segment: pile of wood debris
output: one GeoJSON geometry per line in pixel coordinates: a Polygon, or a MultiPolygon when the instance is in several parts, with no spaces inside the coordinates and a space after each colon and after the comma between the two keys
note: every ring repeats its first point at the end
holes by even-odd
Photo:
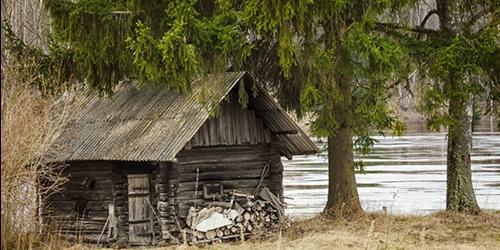
{"type": "Polygon", "coordinates": [[[195,243],[203,243],[244,239],[256,234],[271,234],[280,228],[287,227],[289,223],[284,215],[284,204],[272,193],[264,186],[257,195],[246,194],[233,190],[229,193],[225,195],[225,199],[221,201],[208,202],[206,207],[199,207],[195,206],[190,208],[186,223],[187,227],[183,231],[183,242],[195,243]]]}

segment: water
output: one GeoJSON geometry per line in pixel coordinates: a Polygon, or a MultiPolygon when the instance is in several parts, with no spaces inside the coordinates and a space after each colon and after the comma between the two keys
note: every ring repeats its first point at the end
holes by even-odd
{"type": "MultiPolygon", "coordinates": [[[[358,190],[363,208],[367,211],[381,211],[383,206],[387,207],[389,211],[395,214],[422,214],[445,209],[446,193],[446,134],[426,132],[422,124],[414,124],[403,137],[374,137],[380,142],[375,145],[374,152],[367,156],[355,155],[355,159],[361,159],[365,164],[365,174],[357,173],[356,178],[358,185],[358,190]]],[[[284,169],[284,195],[293,199],[285,199],[288,205],[287,214],[293,217],[307,217],[317,214],[322,211],[326,203],[328,182],[327,161],[326,156],[295,156],[293,160],[283,159],[284,169]]],[[[495,132],[490,123],[482,124],[473,137],[472,166],[472,176],[474,188],[480,208],[500,210],[500,132],[495,132]]],[[[320,149],[324,150],[324,143],[318,142],[320,149]]]]}

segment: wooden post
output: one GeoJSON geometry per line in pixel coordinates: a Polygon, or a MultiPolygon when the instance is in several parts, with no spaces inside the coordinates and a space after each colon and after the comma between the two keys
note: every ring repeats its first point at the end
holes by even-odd
{"type": "Polygon", "coordinates": [[[120,247],[124,247],[128,242],[128,184],[127,177],[121,170],[115,169],[113,171],[113,204],[116,209],[117,225],[117,245],[120,247]]]}
{"type": "Polygon", "coordinates": [[[171,181],[172,177],[172,168],[171,163],[165,162],[160,162],[158,165],[158,194],[159,198],[158,201],[157,208],[159,212],[160,222],[162,234],[162,239],[166,240],[171,239],[173,231],[178,231],[175,222],[175,202],[176,186],[175,182],[171,181]]]}

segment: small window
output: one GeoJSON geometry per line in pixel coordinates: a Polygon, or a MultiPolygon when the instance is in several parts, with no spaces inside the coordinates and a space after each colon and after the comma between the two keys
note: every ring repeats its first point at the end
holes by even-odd
{"type": "Polygon", "coordinates": [[[210,184],[203,184],[203,198],[206,199],[213,199],[218,197],[216,196],[219,196],[223,194],[223,185],[219,183],[212,183],[210,184]]]}

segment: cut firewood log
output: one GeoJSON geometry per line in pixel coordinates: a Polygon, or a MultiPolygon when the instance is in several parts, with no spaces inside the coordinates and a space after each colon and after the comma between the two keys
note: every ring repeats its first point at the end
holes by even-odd
{"type": "Polygon", "coordinates": [[[243,222],[244,220],[243,215],[238,215],[240,216],[237,216],[235,220],[236,220],[237,223],[243,222]]]}
{"type": "Polygon", "coordinates": [[[211,231],[207,231],[205,235],[206,238],[210,240],[214,239],[216,236],[216,232],[213,230],[209,230],[211,231]]]}
{"type": "Polygon", "coordinates": [[[233,225],[230,229],[231,233],[233,234],[238,232],[238,227],[234,226],[233,225]]]}
{"type": "Polygon", "coordinates": [[[249,198],[246,203],[245,201],[245,203],[241,206],[246,209],[250,208],[254,206],[254,204],[249,198]]]}
{"type": "Polygon", "coordinates": [[[196,233],[195,231],[196,237],[198,240],[202,240],[205,239],[205,233],[197,231],[196,233]]]}
{"type": "Polygon", "coordinates": [[[216,232],[216,236],[220,238],[224,236],[224,232],[219,228],[215,230],[216,232]]]}
{"type": "Polygon", "coordinates": [[[244,222],[245,221],[249,221],[251,217],[251,214],[248,212],[247,212],[243,213],[244,222]]]}
{"type": "Polygon", "coordinates": [[[255,210],[257,211],[261,211],[262,209],[261,205],[257,203],[255,206],[255,210]]]}
{"type": "Polygon", "coordinates": [[[250,217],[250,221],[255,222],[257,220],[258,216],[255,215],[257,214],[251,214],[250,217]]]}

